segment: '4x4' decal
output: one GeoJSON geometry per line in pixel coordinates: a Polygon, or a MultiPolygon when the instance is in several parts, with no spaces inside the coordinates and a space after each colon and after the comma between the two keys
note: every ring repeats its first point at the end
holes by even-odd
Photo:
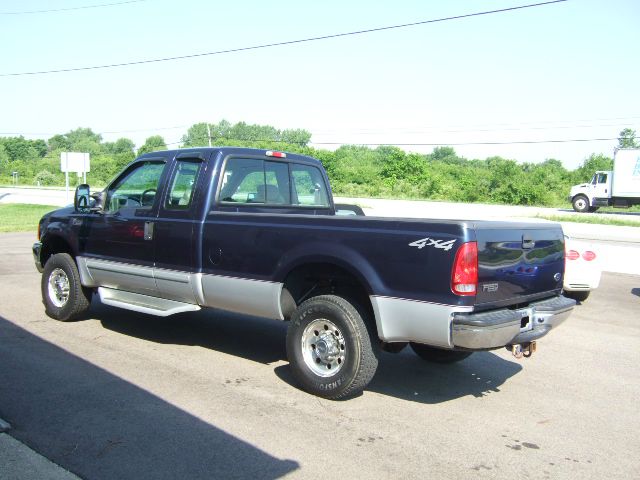
{"type": "Polygon", "coordinates": [[[410,243],[407,245],[421,249],[427,246],[433,246],[433,247],[447,251],[451,249],[455,243],[456,239],[446,241],[433,239],[429,237],[427,237],[410,243]]]}

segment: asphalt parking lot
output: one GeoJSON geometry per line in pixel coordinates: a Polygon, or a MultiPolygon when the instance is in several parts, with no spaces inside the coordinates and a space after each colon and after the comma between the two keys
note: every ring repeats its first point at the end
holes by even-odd
{"type": "Polygon", "coordinates": [[[84,479],[143,478],[450,478],[637,478],[640,467],[640,416],[637,409],[640,396],[640,276],[604,272],[601,285],[565,324],[540,341],[538,351],[531,359],[518,361],[505,351],[477,353],[457,365],[437,366],[424,363],[408,349],[399,354],[382,354],[377,376],[362,396],[343,402],[326,401],[301,392],[293,384],[285,357],[286,323],[209,311],[158,318],[107,307],[94,300],[88,319],[69,323],[54,322],[44,315],[37,272],[30,253],[33,234],[0,234],[0,416],[12,424],[11,436],[84,479]]]}

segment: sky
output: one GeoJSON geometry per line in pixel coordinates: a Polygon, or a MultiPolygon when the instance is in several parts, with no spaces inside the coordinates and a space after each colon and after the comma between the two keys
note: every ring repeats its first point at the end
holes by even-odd
{"type": "Polygon", "coordinates": [[[302,128],[312,132],[312,146],[333,149],[342,144],[400,144],[405,151],[428,153],[437,145],[452,145],[458,154],[470,159],[497,155],[523,162],[540,162],[552,157],[574,170],[592,153],[613,154],[619,132],[625,127],[640,131],[640,64],[638,60],[640,3],[636,0],[574,0],[531,8],[269,48],[122,67],[33,75],[10,74],[112,64],[241,48],[456,16],[535,3],[531,0],[396,0],[392,1],[292,0],[214,2],[201,0],[145,0],[92,8],[76,8],[121,2],[125,0],[0,0],[0,136],[23,134],[27,138],[47,138],[82,126],[91,128],[109,142],[125,136],[141,146],[148,136],[159,134],[175,148],[190,124],[223,120],[271,125],[279,129],[302,128]],[[70,8],[78,9],[33,13],[12,13],[70,8]]]}

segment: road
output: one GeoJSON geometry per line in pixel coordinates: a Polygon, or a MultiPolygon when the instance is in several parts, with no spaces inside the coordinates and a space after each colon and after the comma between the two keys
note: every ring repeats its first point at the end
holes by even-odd
{"type": "Polygon", "coordinates": [[[637,410],[640,387],[637,365],[640,348],[640,276],[604,274],[600,288],[560,328],[539,342],[539,350],[530,360],[518,361],[505,351],[477,353],[455,366],[434,366],[424,363],[408,349],[397,355],[382,354],[378,374],[361,397],[339,402],[323,400],[300,391],[293,384],[285,356],[286,323],[207,311],[162,319],[105,307],[94,301],[88,319],[64,324],[46,318],[40,298],[39,279],[29,252],[33,234],[1,234],[0,239],[0,377],[0,417],[13,424],[12,436],[84,479],[263,478],[471,478],[636,479],[640,466],[640,417],[637,410]]]}

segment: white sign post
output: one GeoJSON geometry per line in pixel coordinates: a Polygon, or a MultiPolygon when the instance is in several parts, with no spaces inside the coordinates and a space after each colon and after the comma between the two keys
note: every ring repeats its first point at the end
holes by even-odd
{"type": "Polygon", "coordinates": [[[66,201],[69,202],[69,172],[77,172],[78,177],[83,176],[83,183],[86,183],[86,173],[90,171],[90,153],[70,152],[61,152],[61,172],[65,172],[66,196],[66,201]]]}

